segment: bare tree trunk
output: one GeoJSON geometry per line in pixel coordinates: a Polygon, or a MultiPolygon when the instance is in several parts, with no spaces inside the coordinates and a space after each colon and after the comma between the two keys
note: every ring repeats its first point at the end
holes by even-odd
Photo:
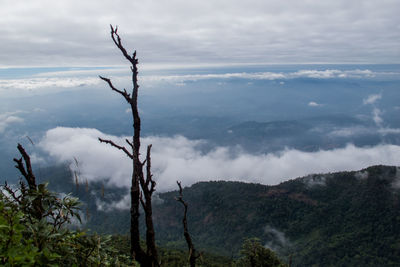
{"type": "Polygon", "coordinates": [[[146,163],[146,181],[143,181],[145,186],[142,186],[143,191],[145,196],[145,202],[143,206],[145,211],[146,221],[146,242],[148,246],[147,249],[148,249],[147,253],[153,257],[158,258],[156,246],[155,241],[155,235],[153,222],[152,217],[152,203],[151,201],[153,192],[155,191],[155,183],[152,179],[151,168],[151,145],[147,146],[146,163]]]}
{"type": "Polygon", "coordinates": [[[189,262],[191,267],[195,267],[197,258],[201,256],[201,254],[197,255],[196,254],[196,250],[193,244],[188,228],[187,219],[187,215],[188,205],[183,199],[183,194],[182,190],[181,183],[177,181],[177,182],[179,189],[179,196],[175,199],[179,202],[184,206],[184,215],[182,221],[184,229],[184,236],[188,247],[189,253],[189,262]]]}
{"type": "Polygon", "coordinates": [[[136,51],[130,56],[122,45],[120,37],[117,32],[118,29],[110,25],[111,29],[111,37],[114,43],[119,49],[127,60],[131,63],[132,79],[132,93],[130,94],[124,89],[123,91],[114,87],[110,79],[99,76],[108,84],[112,90],[120,94],[130,104],[133,120],[133,134],[132,141],[126,140],[130,148],[131,152],[124,146],[117,145],[112,141],[99,138],[100,142],[107,143],[114,147],[123,151],[132,161],[133,173],[132,173],[130,194],[131,196],[131,223],[130,227],[131,239],[131,256],[138,261],[142,267],[148,267],[159,266],[155,238],[154,228],[152,218],[152,207],[151,202],[152,194],[155,190],[155,182],[152,180],[150,156],[151,145],[147,147],[147,154],[146,159],[143,163],[140,159],[140,140],[141,122],[138,110],[137,99],[139,86],[137,82],[138,71],[137,69],[138,61],[136,57],[136,51]],[[139,219],[140,213],[140,202],[142,205],[145,213],[146,229],[146,243],[147,249],[145,252],[140,245],[139,219]],[[146,179],[144,178],[143,167],[146,162],[147,165],[146,174],[146,179]],[[142,195],[144,193],[144,200],[142,195]]]}
{"type": "MultiPolygon", "coordinates": [[[[32,169],[30,158],[28,154],[22,146],[20,143],[17,147],[22,157],[18,159],[14,158],[13,160],[18,164],[14,167],[16,167],[24,177],[28,184],[29,188],[29,190],[33,191],[37,191],[36,179],[32,169]],[[23,159],[25,163],[25,167],[22,160],[23,159]]],[[[42,201],[41,197],[37,196],[32,202],[32,206],[34,213],[34,217],[39,220],[43,218],[44,209],[42,205],[42,201]]]]}

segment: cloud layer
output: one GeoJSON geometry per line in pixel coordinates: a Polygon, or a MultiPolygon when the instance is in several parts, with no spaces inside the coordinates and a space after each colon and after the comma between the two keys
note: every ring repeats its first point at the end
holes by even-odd
{"type": "MultiPolygon", "coordinates": [[[[172,138],[160,137],[149,137],[143,138],[143,146],[153,143],[152,164],[158,191],[176,190],[176,180],[181,180],[184,186],[190,185],[198,181],[217,180],[243,181],[260,183],[272,185],[290,179],[310,174],[359,169],[376,164],[400,165],[400,146],[394,145],[379,145],[372,147],[357,147],[350,144],[343,148],[313,152],[305,152],[292,149],[287,149],[278,153],[270,154],[254,155],[224,147],[218,147],[206,153],[202,153],[200,148],[205,142],[200,140],[190,140],[180,135],[172,138]]],[[[121,152],[109,146],[98,142],[97,137],[110,138],[121,144],[125,142],[125,137],[116,137],[107,135],[95,129],[58,127],[48,131],[39,145],[45,152],[59,162],[70,162],[71,170],[78,170],[73,161],[74,156],[79,162],[80,177],[89,181],[104,181],[105,183],[128,188],[131,174],[131,163],[121,152]]]]}
{"type": "Polygon", "coordinates": [[[50,88],[51,89],[59,87],[63,88],[67,88],[78,87],[89,85],[94,85],[99,83],[99,79],[92,77],[68,77],[66,78],[38,78],[16,79],[12,79],[0,80],[0,85],[1,91],[11,91],[15,89],[30,91],[40,89],[46,89],[50,88]]]}
{"type": "Polygon", "coordinates": [[[22,112],[18,111],[15,111],[17,112],[10,112],[0,113],[0,133],[3,133],[7,127],[8,127],[12,124],[25,122],[24,121],[24,119],[16,115],[22,112]]]}
{"type": "Polygon", "coordinates": [[[174,75],[143,76],[145,82],[164,81],[173,81],[178,82],[191,81],[195,81],[207,79],[227,79],[236,78],[256,80],[275,80],[290,79],[303,78],[326,79],[343,78],[341,79],[350,78],[356,78],[360,79],[364,78],[373,78],[377,76],[381,77],[384,76],[393,75],[393,73],[379,72],[374,72],[368,69],[359,70],[359,69],[348,70],[328,69],[323,70],[311,69],[303,69],[295,72],[255,72],[251,73],[247,72],[227,73],[220,73],[216,74],[212,73],[206,74],[174,75]]]}
{"type": "Polygon", "coordinates": [[[268,62],[272,63],[303,62],[399,62],[399,6],[397,0],[372,0],[356,1],[334,0],[322,1],[314,0],[304,1],[290,0],[282,2],[270,0],[265,1],[253,0],[246,1],[230,0],[219,0],[208,2],[198,0],[188,1],[177,0],[163,1],[93,1],[63,0],[57,1],[43,0],[19,2],[8,0],[2,0],[2,7],[0,13],[2,53],[0,57],[0,61],[3,66],[46,66],[65,65],[70,66],[85,65],[121,64],[123,60],[110,41],[108,25],[111,23],[120,25],[120,32],[128,48],[137,49],[144,62],[184,63],[219,62],[268,62]]]}
{"type": "MultiPolygon", "coordinates": [[[[301,78],[324,79],[348,79],[346,78],[357,79],[382,78],[396,76],[400,73],[386,72],[375,72],[368,69],[357,69],[349,70],[327,69],[323,70],[309,69],[304,69],[299,71],[289,72],[243,72],[221,73],[192,74],[182,75],[177,74],[169,75],[160,75],[146,74],[139,77],[140,84],[149,87],[153,87],[165,83],[171,83],[177,86],[184,86],[186,82],[213,79],[238,79],[261,80],[284,80],[301,78]]],[[[29,93],[52,92],[73,88],[81,88],[85,86],[98,86],[104,83],[99,79],[98,74],[106,76],[112,75],[112,79],[115,84],[123,84],[127,86],[131,78],[127,73],[128,69],[115,69],[106,69],[59,71],[40,73],[30,78],[10,79],[0,79],[0,94],[5,96],[25,94],[29,93]]],[[[380,95],[372,95],[363,100],[364,104],[373,104],[382,97],[380,95]]],[[[320,104],[315,102],[310,102],[309,106],[316,106],[320,104]]]]}

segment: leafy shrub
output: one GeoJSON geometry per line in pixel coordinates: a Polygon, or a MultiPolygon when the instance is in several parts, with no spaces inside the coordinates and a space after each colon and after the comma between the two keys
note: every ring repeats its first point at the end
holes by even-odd
{"type": "Polygon", "coordinates": [[[121,255],[111,244],[111,236],[89,235],[79,230],[73,230],[71,226],[75,222],[81,222],[79,211],[80,201],[69,195],[61,196],[49,191],[46,183],[28,189],[22,181],[17,189],[5,184],[0,192],[0,264],[6,266],[89,266],[117,266],[131,264],[128,255],[121,255]]]}

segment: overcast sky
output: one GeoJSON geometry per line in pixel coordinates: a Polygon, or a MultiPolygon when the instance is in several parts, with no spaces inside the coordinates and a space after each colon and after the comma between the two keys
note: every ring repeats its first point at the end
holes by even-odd
{"type": "Polygon", "coordinates": [[[112,43],[109,34],[109,24],[119,25],[119,31],[128,50],[137,49],[141,62],[149,64],[194,64],[274,63],[400,63],[400,2],[396,0],[244,0],[170,0],[166,1],[120,0],[105,1],[79,0],[40,0],[30,1],[0,0],[0,40],[1,46],[0,67],[51,66],[91,66],[120,65],[125,63],[112,43]]]}

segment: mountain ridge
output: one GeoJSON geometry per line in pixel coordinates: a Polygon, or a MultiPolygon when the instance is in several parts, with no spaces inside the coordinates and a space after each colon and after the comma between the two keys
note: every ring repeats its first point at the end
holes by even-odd
{"type": "MultiPolygon", "coordinates": [[[[274,186],[251,183],[220,181],[199,182],[183,189],[183,197],[189,205],[188,218],[189,227],[195,246],[200,250],[216,253],[230,257],[237,257],[244,238],[257,237],[268,247],[274,250],[287,261],[292,257],[292,266],[395,266],[400,260],[400,167],[377,165],[357,171],[351,171],[309,175],[293,179],[274,186]]],[[[102,196],[102,185],[90,184],[87,189],[82,185],[76,186],[67,169],[63,170],[65,175],[61,184],[50,180],[50,186],[53,182],[64,190],[68,189],[84,201],[89,215],[86,226],[94,231],[112,233],[127,233],[129,228],[129,210],[99,208],[99,203],[117,203],[127,190],[105,188],[102,196]],[[70,187],[61,185],[68,180],[70,187]]],[[[177,191],[158,193],[153,212],[157,239],[160,245],[173,248],[185,248],[181,221],[183,213],[182,206],[175,199],[177,191]]]]}

